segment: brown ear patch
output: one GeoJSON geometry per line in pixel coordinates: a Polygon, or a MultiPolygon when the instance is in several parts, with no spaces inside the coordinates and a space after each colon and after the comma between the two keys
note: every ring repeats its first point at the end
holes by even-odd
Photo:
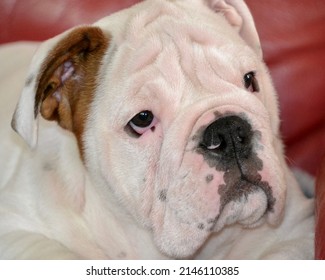
{"type": "Polygon", "coordinates": [[[94,97],[94,93],[98,83],[97,78],[101,62],[109,44],[109,37],[104,34],[100,28],[91,26],[89,27],[80,27],[75,29],[59,42],[55,48],[50,52],[43,64],[37,80],[39,81],[36,94],[34,111],[35,119],[39,111],[45,119],[57,121],[60,126],[71,131],[76,135],[81,153],[83,152],[82,136],[86,119],[89,111],[90,105],[94,97]]]}

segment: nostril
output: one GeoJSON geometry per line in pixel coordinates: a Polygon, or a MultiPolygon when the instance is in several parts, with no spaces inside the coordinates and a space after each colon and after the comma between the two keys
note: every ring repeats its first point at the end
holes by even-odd
{"type": "Polygon", "coordinates": [[[204,136],[203,142],[201,144],[202,147],[209,150],[215,150],[220,149],[224,147],[225,141],[223,136],[219,134],[210,133],[206,133],[204,136]]]}
{"type": "Polygon", "coordinates": [[[242,128],[244,127],[239,126],[241,127],[238,127],[235,133],[234,132],[236,140],[240,143],[244,143],[247,137],[248,137],[247,132],[248,131],[242,128]]]}
{"type": "Polygon", "coordinates": [[[238,149],[242,150],[244,147],[248,147],[250,146],[252,131],[250,124],[245,120],[237,116],[228,116],[219,119],[210,124],[205,130],[202,136],[202,140],[199,145],[203,150],[208,151],[215,153],[229,155],[229,153],[238,149]]]}

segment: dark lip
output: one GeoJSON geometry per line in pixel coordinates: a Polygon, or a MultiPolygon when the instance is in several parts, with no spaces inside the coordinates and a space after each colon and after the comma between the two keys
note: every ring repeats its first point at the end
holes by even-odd
{"type": "MultiPolygon", "coordinates": [[[[243,175],[236,181],[236,185],[244,185],[247,187],[247,191],[242,191],[240,195],[235,199],[230,199],[223,204],[220,208],[219,214],[213,219],[211,219],[207,223],[211,225],[208,230],[213,231],[221,214],[226,206],[228,204],[232,201],[234,201],[238,200],[244,196],[247,198],[250,194],[254,192],[258,189],[262,190],[266,196],[267,198],[267,207],[265,211],[261,216],[255,223],[259,221],[269,212],[273,212],[274,205],[276,200],[273,196],[272,193],[272,188],[267,181],[263,181],[261,175],[259,180],[252,180],[247,177],[248,176],[243,175]]],[[[221,188],[226,185],[220,185],[219,188],[221,188]]]]}
{"type": "MultiPolygon", "coordinates": [[[[269,183],[269,182],[263,180],[261,175],[258,173],[255,175],[248,175],[241,173],[240,177],[236,180],[234,184],[235,188],[237,187],[238,199],[242,198],[243,196],[248,197],[249,194],[254,192],[258,189],[261,189],[265,194],[267,198],[268,205],[267,207],[267,211],[271,211],[272,212],[274,207],[275,201],[276,200],[273,195],[272,192],[272,187],[269,183]]],[[[224,204],[224,206],[230,202],[229,200],[228,202],[224,204]]],[[[220,185],[219,188],[223,186],[225,185],[220,185]]],[[[224,209],[219,209],[222,210],[224,209]]]]}
{"type": "MultiPolygon", "coordinates": [[[[220,204],[219,213],[222,213],[226,205],[232,201],[237,201],[260,189],[265,193],[267,200],[267,205],[266,212],[273,212],[276,200],[273,194],[273,189],[271,185],[268,181],[264,180],[260,173],[266,168],[263,161],[258,154],[256,145],[261,136],[261,132],[250,127],[248,131],[250,136],[249,141],[246,145],[242,146],[238,145],[234,142],[234,135],[230,133],[229,151],[220,153],[208,150],[202,145],[202,139],[198,138],[199,140],[198,144],[195,150],[198,154],[202,155],[209,167],[218,171],[224,172],[223,179],[223,183],[219,185],[220,204]]],[[[211,224],[215,225],[218,217],[210,220],[211,224]]],[[[250,125],[250,121],[247,119],[248,125],[250,125]]],[[[200,131],[201,135],[198,135],[202,137],[202,132],[200,131]]]]}

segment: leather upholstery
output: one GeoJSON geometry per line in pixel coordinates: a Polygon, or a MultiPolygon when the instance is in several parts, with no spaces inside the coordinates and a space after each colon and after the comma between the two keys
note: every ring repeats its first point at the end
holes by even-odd
{"type": "Polygon", "coordinates": [[[325,157],[324,159],[320,169],[319,167],[319,173],[317,177],[316,188],[316,225],[315,248],[315,258],[325,260],[325,157]]]}

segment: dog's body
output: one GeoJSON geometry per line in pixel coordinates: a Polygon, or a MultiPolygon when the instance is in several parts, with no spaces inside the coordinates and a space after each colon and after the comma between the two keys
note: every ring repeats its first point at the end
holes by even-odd
{"type": "Polygon", "coordinates": [[[24,44],[4,46],[1,50],[1,82],[0,217],[0,257],[5,258],[39,258],[72,259],[80,258],[111,259],[209,258],[240,259],[274,258],[307,259],[313,258],[313,199],[306,199],[285,163],[279,132],[277,101],[269,76],[261,58],[259,42],[251,17],[244,3],[240,0],[218,1],[168,1],[150,0],[101,20],[93,26],[78,27],[47,41],[39,47],[26,76],[27,68],[36,45],[24,44]],[[22,137],[12,131],[9,125],[21,88],[24,88],[11,125],[22,137]]]}

